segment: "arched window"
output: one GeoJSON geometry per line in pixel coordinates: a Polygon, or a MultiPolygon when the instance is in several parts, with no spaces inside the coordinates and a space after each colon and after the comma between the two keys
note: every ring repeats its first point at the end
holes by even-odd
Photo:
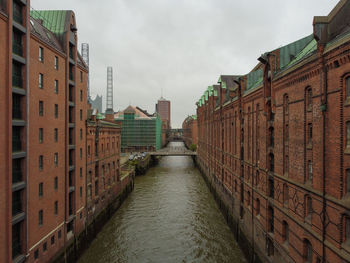
{"type": "Polygon", "coordinates": [[[289,113],[289,98],[287,94],[285,94],[284,97],[284,113],[287,114],[289,113]]]}
{"type": "Polygon", "coordinates": [[[269,155],[269,161],[270,167],[269,167],[271,172],[274,172],[274,156],[271,152],[269,155]]]}
{"type": "Polygon", "coordinates": [[[271,176],[268,180],[268,193],[269,197],[274,198],[274,180],[271,176]]]}
{"type": "Polygon", "coordinates": [[[249,207],[250,205],[250,201],[251,203],[250,197],[251,199],[250,195],[250,191],[248,191],[247,194],[247,203],[249,207]]]}
{"type": "Polygon", "coordinates": [[[350,77],[347,77],[345,81],[346,89],[345,91],[346,95],[346,99],[349,100],[350,100],[350,77]]]}
{"type": "Polygon", "coordinates": [[[288,204],[289,196],[289,189],[287,184],[285,183],[283,186],[283,200],[284,204],[288,204]]]}
{"type": "Polygon", "coordinates": [[[305,200],[305,217],[307,217],[311,218],[312,212],[313,212],[312,203],[312,198],[308,195],[306,195],[305,200]]]}
{"type": "Polygon", "coordinates": [[[345,174],[346,180],[345,178],[346,185],[346,189],[345,194],[350,194],[350,168],[348,169],[346,169],[346,176],[345,174]]]}
{"type": "Polygon", "coordinates": [[[310,86],[309,88],[307,88],[306,92],[306,96],[307,110],[312,110],[312,90],[310,86]]]}
{"type": "Polygon", "coordinates": [[[272,126],[270,129],[269,127],[270,141],[270,146],[273,147],[274,147],[274,129],[272,126]]]}
{"type": "Polygon", "coordinates": [[[346,147],[349,148],[350,148],[350,121],[347,121],[346,124],[346,147]]]}
{"type": "Polygon", "coordinates": [[[344,233],[345,233],[344,236],[344,241],[349,244],[350,244],[350,216],[345,216],[344,225],[345,226],[344,233]]]}
{"type": "Polygon", "coordinates": [[[282,226],[282,235],[283,241],[284,243],[288,243],[289,241],[289,227],[287,222],[285,221],[283,221],[282,226]]]}
{"type": "Polygon", "coordinates": [[[310,159],[308,162],[308,181],[312,182],[313,180],[313,171],[312,162],[310,159]]]}
{"type": "Polygon", "coordinates": [[[304,260],[306,263],[312,263],[313,253],[312,246],[309,240],[308,239],[304,239],[303,244],[304,250],[303,254],[304,260]]]}
{"type": "Polygon", "coordinates": [[[272,207],[270,205],[268,208],[268,231],[270,232],[274,232],[274,211],[272,207]]]}

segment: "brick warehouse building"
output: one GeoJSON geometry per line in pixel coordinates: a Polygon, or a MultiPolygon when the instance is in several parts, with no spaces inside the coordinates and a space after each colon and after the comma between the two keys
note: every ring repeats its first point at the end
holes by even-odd
{"type": "Polygon", "coordinates": [[[120,156],[121,132],[121,127],[114,122],[114,115],[108,115],[104,120],[101,114],[93,114],[89,118],[87,122],[87,205],[87,221],[92,222],[98,213],[113,201],[118,193],[125,187],[125,183],[128,183],[127,178],[121,178],[120,156]]]}
{"type": "Polygon", "coordinates": [[[339,263],[350,262],[350,30],[349,25],[350,1],[345,0],[338,3],[327,17],[314,17],[312,35],[262,55],[257,65],[249,74],[241,76],[221,76],[217,84],[208,88],[197,104],[198,129],[198,161],[200,168],[222,201],[222,207],[234,227],[234,233],[249,256],[255,254],[264,262],[324,262],[339,263]]]}
{"type": "MultiPolygon", "coordinates": [[[[95,212],[87,214],[88,205],[87,164],[87,138],[91,139],[92,134],[87,133],[87,91],[88,69],[77,49],[77,28],[73,11],[30,11],[30,2],[23,0],[6,1],[0,0],[0,33],[6,32],[0,39],[0,58],[2,62],[0,66],[0,87],[0,106],[0,141],[1,145],[0,156],[0,174],[5,175],[0,177],[0,254],[1,262],[48,262],[66,250],[87,227],[89,220],[95,216],[95,212]]],[[[107,181],[105,200],[110,200],[110,192],[116,195],[124,186],[130,178],[125,178],[118,186],[109,188],[108,184],[111,179],[118,180],[120,172],[119,158],[120,150],[120,136],[115,136],[119,129],[111,124],[113,132],[106,128],[107,124],[102,123],[103,139],[112,143],[105,157],[109,157],[108,153],[113,152],[111,168],[105,177],[107,181]],[[116,177],[110,178],[115,172],[116,177]]],[[[97,212],[109,203],[102,200],[97,212]]]]}
{"type": "Polygon", "coordinates": [[[198,143],[198,131],[197,116],[195,115],[191,115],[193,116],[189,116],[184,120],[182,124],[183,134],[183,138],[186,146],[189,148],[192,144],[197,145],[198,143]]]}

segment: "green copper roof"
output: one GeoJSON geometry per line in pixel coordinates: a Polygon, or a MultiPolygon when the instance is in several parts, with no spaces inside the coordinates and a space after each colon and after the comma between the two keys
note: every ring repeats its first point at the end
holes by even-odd
{"type": "Polygon", "coordinates": [[[35,10],[31,10],[30,14],[32,15],[30,16],[36,19],[41,19],[43,22],[43,26],[45,27],[54,33],[58,35],[62,35],[66,30],[65,26],[66,24],[66,20],[67,16],[70,11],[62,10],[39,10],[41,11],[35,10]]]}
{"type": "Polygon", "coordinates": [[[247,75],[247,85],[246,90],[249,90],[258,86],[261,81],[262,83],[263,77],[263,73],[262,69],[258,69],[258,70],[251,72],[247,75]]]}
{"type": "Polygon", "coordinates": [[[222,89],[226,89],[227,87],[225,82],[223,81],[221,82],[222,88],[222,89]]]}
{"type": "Polygon", "coordinates": [[[196,120],[197,119],[197,115],[192,115],[192,117],[191,115],[192,119],[196,120]]]}
{"type": "Polygon", "coordinates": [[[103,118],[102,114],[98,113],[96,116],[96,119],[100,119],[99,120],[103,119],[103,118]]]}
{"type": "Polygon", "coordinates": [[[281,69],[288,65],[291,61],[295,59],[295,58],[300,52],[302,50],[313,40],[313,34],[296,41],[289,44],[280,48],[280,66],[279,68],[281,69]]]}
{"type": "Polygon", "coordinates": [[[213,86],[208,86],[208,89],[209,97],[213,95],[213,89],[214,91],[213,86]]]}
{"type": "Polygon", "coordinates": [[[308,55],[316,51],[317,47],[317,41],[314,39],[312,39],[304,49],[298,54],[297,55],[294,59],[295,60],[290,61],[290,63],[285,67],[287,68],[295,64],[301,60],[308,55]]]}

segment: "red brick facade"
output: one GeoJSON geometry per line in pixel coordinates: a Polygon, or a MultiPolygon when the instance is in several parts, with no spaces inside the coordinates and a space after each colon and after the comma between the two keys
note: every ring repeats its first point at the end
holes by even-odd
{"type": "Polygon", "coordinates": [[[282,56],[302,43],[304,39],[268,53],[259,58],[260,63],[248,74],[243,76],[221,76],[219,84],[209,88],[199,102],[197,110],[199,134],[198,159],[201,170],[218,185],[224,201],[244,234],[251,244],[250,250],[266,262],[331,262],[337,263],[350,262],[350,139],[350,39],[348,31],[344,29],[348,19],[343,16],[350,13],[350,1],[340,1],[328,17],[314,17],[314,39],[308,39],[298,52],[286,58],[282,56]]]}
{"type": "Polygon", "coordinates": [[[195,115],[191,116],[188,116],[184,121],[182,125],[183,133],[183,138],[185,143],[187,147],[189,147],[193,144],[197,145],[198,143],[198,131],[197,116],[195,115]]]}
{"type": "Polygon", "coordinates": [[[87,227],[96,214],[108,205],[125,187],[130,178],[120,179],[120,128],[108,120],[90,121],[87,131],[87,92],[88,70],[78,51],[78,46],[75,14],[71,11],[34,11],[29,15],[30,1],[15,0],[13,1],[0,1],[0,31],[2,36],[0,40],[0,87],[0,109],[2,113],[0,117],[0,161],[4,165],[0,165],[0,198],[0,262],[50,262],[70,244],[72,244],[87,227]],[[101,195],[88,197],[87,174],[97,162],[99,169],[106,168],[101,177],[92,179],[101,183],[105,180],[105,187],[100,188],[101,195]],[[95,126],[100,127],[99,142],[106,145],[106,149],[98,152],[97,158],[88,153],[87,145],[96,135],[91,132],[95,126]],[[50,31],[51,26],[62,30],[60,34],[50,31]]]}
{"type": "Polygon", "coordinates": [[[87,209],[88,213],[87,218],[89,222],[93,220],[96,215],[98,215],[101,210],[111,203],[122,189],[120,158],[121,127],[113,121],[98,119],[96,119],[96,116],[91,116],[87,125],[87,209]]]}

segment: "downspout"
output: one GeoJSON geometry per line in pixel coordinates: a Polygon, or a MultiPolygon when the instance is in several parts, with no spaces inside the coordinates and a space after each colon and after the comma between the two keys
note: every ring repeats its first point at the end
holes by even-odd
{"type": "MultiPolygon", "coordinates": [[[[321,59],[322,63],[323,81],[323,100],[321,106],[322,116],[323,122],[322,133],[323,147],[322,152],[323,156],[322,161],[323,162],[322,167],[322,222],[322,263],[326,263],[326,250],[325,246],[326,232],[326,197],[325,199],[326,191],[326,131],[327,119],[326,119],[328,95],[328,72],[323,52],[322,50],[321,59]]],[[[321,81],[321,87],[322,85],[322,78],[321,81]]]]}

